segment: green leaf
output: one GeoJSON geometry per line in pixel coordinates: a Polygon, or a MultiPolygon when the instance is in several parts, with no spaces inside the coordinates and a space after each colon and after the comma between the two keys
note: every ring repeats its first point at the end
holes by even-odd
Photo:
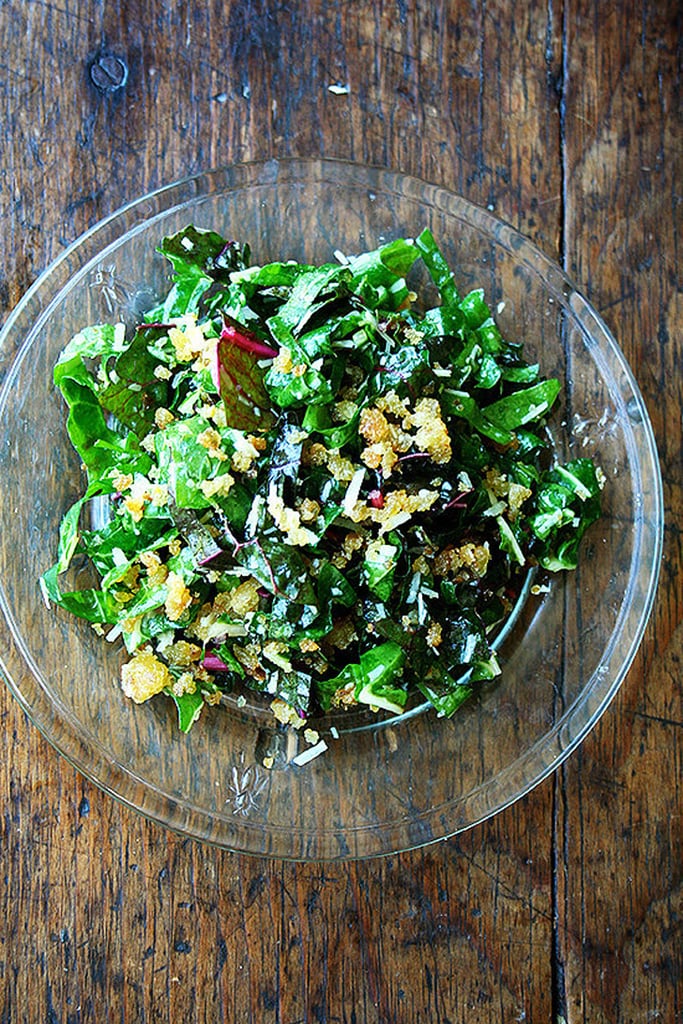
{"type": "Polygon", "coordinates": [[[428,677],[421,677],[416,680],[416,686],[442,717],[451,717],[466,700],[472,695],[473,689],[469,682],[461,682],[455,679],[444,670],[435,668],[428,677]]]}
{"type": "Polygon", "coordinates": [[[535,513],[529,517],[529,525],[534,534],[543,542],[539,559],[540,565],[551,571],[577,568],[580,542],[587,528],[601,516],[600,487],[594,463],[590,459],[579,458],[553,468],[542,477],[535,501],[535,513]]]}
{"type": "Polygon", "coordinates": [[[184,693],[181,695],[177,695],[171,690],[165,691],[171,696],[176,706],[178,714],[178,724],[181,731],[188,734],[192,726],[198,719],[202,711],[205,702],[201,693],[184,693]]]}
{"type": "Polygon", "coordinates": [[[117,420],[134,431],[139,438],[145,437],[154,423],[154,412],[159,407],[167,407],[169,388],[168,383],[156,377],[154,371],[159,362],[157,356],[150,353],[144,332],[139,332],[124,352],[120,354],[115,364],[116,378],[99,393],[99,400],[102,408],[116,416],[117,420]]]}
{"type": "Polygon", "coordinates": [[[423,347],[419,349],[411,345],[403,345],[395,351],[383,357],[382,361],[374,380],[375,388],[380,393],[395,389],[402,398],[407,394],[417,394],[432,377],[429,362],[429,352],[427,348],[423,347]]]}
{"type": "Polygon", "coordinates": [[[104,368],[110,357],[119,355],[128,347],[123,324],[100,324],[85,327],[70,340],[61,353],[54,369],[54,383],[59,386],[64,375],[72,375],[75,366],[84,359],[91,359],[100,358],[104,368]]]}
{"type": "Polygon", "coordinates": [[[327,560],[324,560],[318,571],[317,580],[318,606],[323,609],[334,602],[346,607],[354,607],[358,601],[358,596],[355,590],[340,570],[327,560]]]}
{"type": "Polygon", "coordinates": [[[503,446],[507,446],[513,443],[515,437],[510,431],[499,426],[489,420],[484,411],[479,408],[476,402],[467,392],[444,389],[441,398],[442,409],[447,413],[463,418],[482,435],[503,446]]]}
{"type": "Polygon", "coordinates": [[[407,701],[407,688],[405,682],[398,682],[407,656],[401,646],[390,640],[362,654],[360,660],[360,676],[356,683],[355,697],[360,703],[364,703],[397,713],[401,713],[407,701]]]}
{"type": "Polygon", "coordinates": [[[398,681],[405,663],[406,654],[400,645],[392,641],[388,641],[360,655],[360,662],[349,664],[334,678],[316,680],[316,687],[319,699],[324,710],[329,710],[333,696],[340,689],[350,685],[354,685],[354,696],[357,701],[398,713],[404,709],[407,698],[407,689],[405,683],[398,681]]]}
{"type": "Polygon", "coordinates": [[[441,295],[442,301],[445,307],[454,307],[458,305],[460,298],[453,274],[448,264],[435,240],[431,231],[426,227],[416,239],[415,243],[432,278],[441,295]]]}
{"type": "MultiPolygon", "coordinates": [[[[155,435],[155,448],[159,467],[158,478],[160,484],[167,485],[176,505],[182,508],[200,509],[210,507],[211,503],[201,490],[201,482],[216,478],[227,473],[226,464],[210,454],[208,449],[196,439],[209,425],[200,415],[176,420],[155,435]]],[[[229,434],[227,430],[222,433],[227,442],[226,447],[230,447],[229,434]]]]}
{"type": "Polygon", "coordinates": [[[97,589],[92,588],[71,592],[61,592],[57,578],[57,564],[44,573],[41,579],[41,588],[45,597],[51,602],[80,617],[94,623],[116,623],[121,616],[121,607],[110,596],[97,589]]]}
{"type": "Polygon", "coordinates": [[[469,327],[476,328],[480,327],[487,321],[491,319],[491,312],[485,301],[484,290],[480,288],[468,293],[459,303],[459,307],[464,316],[469,327]]]}
{"type": "Polygon", "coordinates": [[[518,391],[485,407],[481,410],[482,414],[487,420],[503,430],[511,431],[543,416],[549,411],[560,391],[560,381],[552,378],[518,391]]]}
{"type": "Polygon", "coordinates": [[[383,602],[387,602],[391,596],[398,556],[400,552],[400,545],[395,543],[383,543],[376,542],[368,545],[363,565],[363,571],[369,590],[383,602]]]}
{"type": "Polygon", "coordinates": [[[227,421],[233,427],[245,431],[267,430],[271,428],[274,422],[274,415],[271,408],[271,401],[265,385],[265,372],[255,355],[235,345],[228,338],[221,338],[217,344],[217,355],[219,379],[219,390],[225,406],[227,421]]]}
{"type": "Polygon", "coordinates": [[[119,446],[120,440],[117,434],[108,426],[97,396],[94,382],[83,366],[82,360],[78,357],[62,366],[59,378],[59,386],[68,407],[67,430],[72,443],[88,470],[88,478],[91,483],[112,467],[111,459],[106,449],[98,446],[97,441],[103,441],[115,448],[119,446]]]}
{"type": "Polygon", "coordinates": [[[343,274],[348,278],[348,274],[340,265],[326,264],[318,268],[311,269],[297,277],[287,301],[281,306],[276,315],[268,320],[268,326],[273,336],[280,345],[288,345],[292,334],[296,336],[310,317],[312,307],[321,295],[332,283],[336,283],[343,274]]]}

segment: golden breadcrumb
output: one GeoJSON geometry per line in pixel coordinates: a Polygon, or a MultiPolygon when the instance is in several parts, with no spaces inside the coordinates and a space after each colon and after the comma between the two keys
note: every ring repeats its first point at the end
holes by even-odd
{"type": "Polygon", "coordinates": [[[306,466],[321,466],[326,465],[328,457],[328,451],[323,444],[317,442],[309,443],[304,444],[302,451],[302,464],[306,466]]]}
{"type": "Polygon", "coordinates": [[[317,519],[321,512],[321,507],[318,501],[308,498],[304,498],[297,506],[297,510],[299,513],[302,522],[313,522],[317,519]]]}
{"type": "Polygon", "coordinates": [[[335,479],[340,482],[350,482],[353,478],[356,472],[357,468],[348,458],[341,456],[338,450],[334,449],[327,453],[327,465],[330,472],[335,479]]]}
{"type": "Polygon", "coordinates": [[[427,452],[433,461],[438,464],[443,464],[449,461],[452,455],[451,441],[445,424],[442,419],[440,406],[438,400],[434,398],[422,398],[418,402],[410,418],[412,425],[418,428],[414,440],[414,444],[417,450],[427,452]]]}
{"type": "Polygon", "coordinates": [[[152,585],[159,585],[166,581],[168,574],[168,569],[163,563],[157,552],[149,551],[151,552],[142,552],[139,557],[141,562],[147,570],[148,582],[152,585]]]}
{"type": "Polygon", "coordinates": [[[289,725],[296,729],[302,728],[305,724],[306,720],[299,715],[296,710],[279,698],[277,698],[270,703],[271,710],[276,719],[283,724],[289,725]]]}
{"type": "Polygon", "coordinates": [[[209,456],[223,460],[227,459],[227,455],[221,448],[222,439],[218,431],[211,427],[209,427],[197,435],[197,443],[208,450],[209,456]]]}
{"type": "Polygon", "coordinates": [[[173,678],[166,665],[162,662],[151,652],[143,650],[135,654],[130,661],[122,666],[121,673],[121,684],[124,694],[137,703],[142,703],[166,688],[173,685],[173,678]]]}
{"type": "Polygon", "coordinates": [[[194,674],[188,671],[181,674],[171,687],[172,691],[175,696],[181,696],[188,693],[192,694],[196,692],[197,684],[194,674]]]}
{"type": "Polygon", "coordinates": [[[478,544],[468,542],[460,546],[449,545],[436,555],[433,562],[433,570],[436,575],[442,577],[453,573],[457,581],[473,578],[482,578],[486,573],[491,556],[488,543],[478,544]]]}
{"type": "Polygon", "coordinates": [[[234,483],[234,479],[230,474],[226,473],[211,479],[200,481],[200,488],[205,497],[209,499],[215,497],[223,497],[227,495],[234,483]]]}
{"type": "Polygon", "coordinates": [[[442,629],[441,623],[435,622],[431,622],[426,632],[426,641],[432,648],[436,648],[443,642],[442,629]]]}
{"type": "Polygon", "coordinates": [[[179,640],[164,649],[164,655],[169,664],[181,667],[188,668],[195,662],[200,660],[202,653],[201,647],[183,640],[179,640]]]}
{"type": "Polygon", "coordinates": [[[319,650],[319,645],[314,639],[305,637],[299,641],[299,648],[303,653],[307,653],[314,652],[319,650]]]}
{"type": "Polygon", "coordinates": [[[154,419],[157,427],[161,430],[165,429],[170,423],[174,421],[174,416],[168,409],[160,406],[155,411],[154,419]]]}
{"type": "Polygon", "coordinates": [[[508,497],[508,518],[513,521],[517,518],[521,510],[522,504],[532,495],[532,491],[528,488],[515,482],[509,483],[508,497]]]}
{"type": "Polygon", "coordinates": [[[133,485],[133,476],[130,474],[124,474],[119,472],[118,470],[114,470],[112,474],[112,485],[117,492],[122,492],[127,490],[133,485]]]}
{"type": "Polygon", "coordinates": [[[276,524],[283,534],[286,543],[297,546],[303,546],[317,543],[317,535],[307,528],[302,526],[300,513],[294,509],[285,506],[283,499],[272,489],[268,496],[267,505],[268,511],[276,524]]]}
{"type": "Polygon", "coordinates": [[[376,407],[367,407],[362,410],[359,422],[359,433],[368,441],[372,444],[388,440],[391,438],[392,432],[391,426],[382,412],[376,407]]]}
{"type": "Polygon", "coordinates": [[[178,621],[191,603],[192,599],[191,594],[182,577],[173,571],[170,571],[166,580],[167,588],[167,594],[165,602],[165,611],[168,618],[172,621],[178,621]]]}
{"type": "Polygon", "coordinates": [[[225,598],[225,611],[233,613],[239,617],[243,617],[249,613],[258,610],[260,599],[260,583],[254,577],[248,577],[245,581],[232,590],[223,594],[219,594],[215,601],[219,602],[219,598],[225,598]]]}
{"type": "Polygon", "coordinates": [[[291,351],[288,347],[282,346],[276,356],[273,360],[271,365],[272,371],[287,374],[291,372],[293,368],[292,356],[291,351]]]}

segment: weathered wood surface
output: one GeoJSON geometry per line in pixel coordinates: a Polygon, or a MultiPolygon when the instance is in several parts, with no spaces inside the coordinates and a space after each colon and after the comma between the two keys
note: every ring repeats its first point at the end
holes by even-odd
{"type": "Polygon", "coordinates": [[[62,247],[122,202],[169,180],[221,163],[282,154],[340,156],[387,165],[447,184],[515,224],[576,276],[619,338],[648,401],[660,447],[669,519],[661,589],[644,644],[619,694],[594,732],[557,775],[492,821],[438,847],[373,862],[325,867],[276,864],[224,853],[175,837],[117,805],[77,774],[44,742],[3,688],[1,695],[0,1021],[6,1022],[184,1021],[350,1022],[622,1022],[683,1020],[682,773],[683,554],[681,548],[681,222],[680,13],[675,0],[604,3],[594,0],[416,4],[413,0],[193,3],[0,0],[0,310],[4,315],[62,247]]]}

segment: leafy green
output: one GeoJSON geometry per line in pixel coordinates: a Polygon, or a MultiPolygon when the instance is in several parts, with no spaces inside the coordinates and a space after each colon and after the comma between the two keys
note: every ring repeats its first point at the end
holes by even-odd
{"type": "MultiPolygon", "coordinates": [[[[289,721],[347,706],[364,706],[394,714],[425,700],[446,717],[501,670],[492,641],[515,601],[531,564],[552,572],[577,566],[581,537],[600,514],[600,474],[588,458],[553,464],[545,424],[553,413],[562,385],[524,357],[522,345],[503,336],[480,288],[461,296],[452,270],[430,230],[318,266],[281,261],[251,266],[248,247],[192,225],[160,242],[173,274],[169,291],[132,332],[120,324],[87,326],[68,342],[53,371],[66,405],[68,434],[87,472],[87,485],[63,518],[56,544],[56,562],[40,578],[45,600],[86,619],[133,655],[143,652],[166,665],[174,682],[165,689],[176,708],[181,731],[192,729],[205,704],[244,687],[285,704],[289,721]],[[438,296],[426,310],[415,304],[414,270],[420,262],[438,296]],[[84,558],[91,562],[94,582],[75,592],[68,589],[84,558]]],[[[143,657],[127,680],[146,699],[143,657]]]]}
{"type": "Polygon", "coordinates": [[[406,659],[405,651],[396,642],[388,641],[365,652],[361,657],[359,662],[347,665],[337,677],[318,681],[317,688],[320,701],[325,710],[329,710],[336,691],[352,686],[355,699],[360,702],[397,713],[401,712],[405,706],[407,698],[406,682],[399,678],[406,659]]]}

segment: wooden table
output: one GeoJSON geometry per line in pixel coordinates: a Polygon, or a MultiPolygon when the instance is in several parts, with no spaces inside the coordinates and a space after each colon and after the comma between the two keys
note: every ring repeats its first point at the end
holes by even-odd
{"type": "Polygon", "coordinates": [[[323,154],[392,166],[450,186],[518,227],[577,279],[619,339],[648,402],[661,453],[668,521],[661,586],[645,640],[620,692],[591,736],[554,776],[497,818],[444,844],[388,859],[329,866],[273,863],[225,853],[176,837],[123,808],[82,778],[45,743],[4,688],[1,693],[0,1019],[4,1022],[215,1021],[336,1024],[502,1022],[674,1022],[683,1020],[682,777],[683,556],[680,530],[683,384],[680,260],[681,230],[680,10],[674,0],[582,0],[445,2],[322,0],[193,2],[0,0],[1,310],[6,314],[41,271],[81,232],[131,197],[209,166],[267,156],[323,154]]]}

